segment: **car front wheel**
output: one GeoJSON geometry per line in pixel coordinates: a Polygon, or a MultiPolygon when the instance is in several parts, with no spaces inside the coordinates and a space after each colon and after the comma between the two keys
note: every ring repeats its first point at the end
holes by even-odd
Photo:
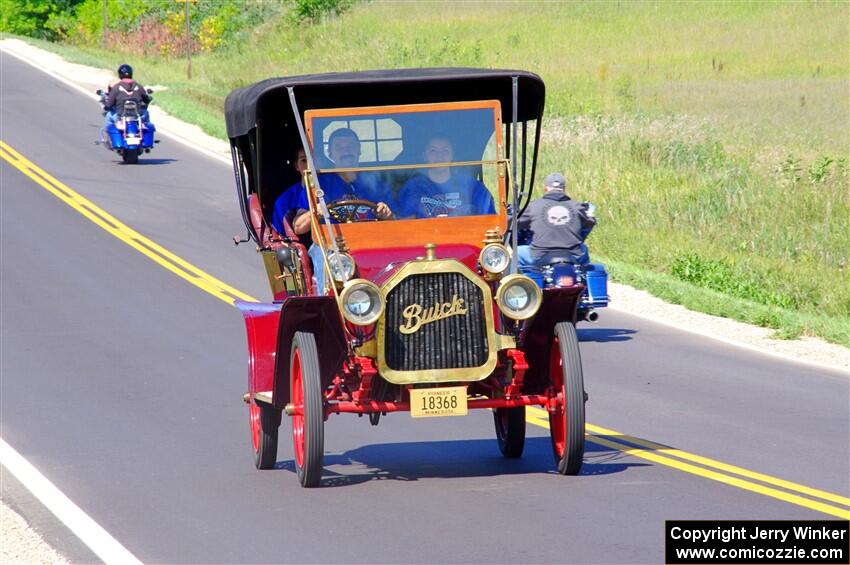
{"type": "Polygon", "coordinates": [[[497,440],[500,451],[505,458],[518,458],[523,454],[526,431],[525,406],[511,408],[497,408],[493,410],[494,420],[497,440]]]}
{"type": "Polygon", "coordinates": [[[585,399],[582,366],[575,326],[569,322],[561,322],[555,325],[554,337],[551,348],[550,365],[550,377],[555,393],[560,395],[563,400],[555,410],[549,412],[550,432],[554,455],[560,473],[566,475],[578,474],[583,461],[585,432],[585,399]]]}
{"type": "Polygon", "coordinates": [[[272,469],[276,463],[278,440],[278,433],[281,417],[280,411],[275,410],[272,406],[259,405],[252,399],[249,404],[249,412],[252,444],[254,452],[254,458],[256,467],[263,470],[272,469]]]}
{"type": "Polygon", "coordinates": [[[313,334],[304,332],[297,332],[294,337],[290,359],[291,402],[295,409],[292,419],[292,432],[296,471],[302,487],[315,487],[320,484],[323,464],[324,425],[323,398],[321,387],[319,364],[316,343],[313,334]]]}

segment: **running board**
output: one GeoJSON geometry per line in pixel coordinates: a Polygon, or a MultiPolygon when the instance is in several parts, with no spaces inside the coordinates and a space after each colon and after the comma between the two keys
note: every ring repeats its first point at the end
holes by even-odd
{"type": "MultiPolygon", "coordinates": [[[[257,392],[254,396],[255,402],[265,404],[272,405],[273,401],[273,391],[268,391],[264,392],[257,392]]],[[[242,400],[247,404],[250,402],[250,394],[251,393],[247,392],[243,394],[242,400]]]]}
{"type": "Polygon", "coordinates": [[[273,391],[268,391],[264,392],[257,392],[254,396],[255,402],[265,404],[272,405],[273,401],[273,391]]]}

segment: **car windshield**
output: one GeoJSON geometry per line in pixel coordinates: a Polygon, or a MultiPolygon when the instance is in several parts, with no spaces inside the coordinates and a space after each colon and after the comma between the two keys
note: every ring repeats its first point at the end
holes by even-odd
{"type": "Polygon", "coordinates": [[[496,158],[502,153],[499,105],[497,100],[439,104],[307,111],[305,115],[308,135],[313,149],[319,184],[333,216],[341,208],[349,207],[338,221],[352,222],[373,219],[374,208],[365,203],[339,205],[340,202],[363,201],[386,204],[391,210],[393,219],[400,220],[493,215],[503,213],[505,181],[496,158]]]}

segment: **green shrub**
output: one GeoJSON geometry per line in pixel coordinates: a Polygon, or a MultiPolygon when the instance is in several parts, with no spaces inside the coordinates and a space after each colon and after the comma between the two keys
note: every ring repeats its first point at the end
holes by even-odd
{"type": "Polygon", "coordinates": [[[65,17],[80,0],[0,0],[0,32],[5,32],[51,40],[59,38],[56,32],[49,24],[53,20],[65,17]]]}
{"type": "MultiPolygon", "coordinates": [[[[170,0],[109,0],[107,14],[108,25],[107,42],[111,50],[138,55],[157,54],[166,57],[177,55],[184,56],[189,46],[185,36],[185,6],[170,0]]],[[[209,52],[229,44],[238,46],[256,26],[276,15],[283,9],[283,3],[260,0],[242,0],[238,3],[218,0],[200,0],[189,5],[189,24],[193,51],[209,52]]],[[[79,4],[73,12],[65,15],[61,21],[61,37],[82,45],[100,45],[103,35],[102,0],[75,0],[79,4]]]]}
{"type": "Polygon", "coordinates": [[[808,178],[813,183],[822,183],[829,176],[830,166],[835,162],[830,156],[822,156],[811,165],[808,170],[808,178]]]}
{"type": "Polygon", "coordinates": [[[332,16],[339,15],[346,11],[353,4],[352,0],[295,0],[294,5],[294,15],[297,20],[315,22],[319,21],[322,17],[330,15],[332,16]]]}
{"type": "MultiPolygon", "coordinates": [[[[108,0],[107,5],[107,22],[109,32],[127,32],[136,29],[142,22],[144,16],[156,12],[160,12],[169,7],[174,7],[174,2],[167,0],[147,0],[143,3],[136,0],[108,0]]],[[[94,43],[99,42],[102,36],[103,28],[102,0],[83,0],[74,12],[76,25],[69,33],[69,38],[80,43],[94,43]]]]}

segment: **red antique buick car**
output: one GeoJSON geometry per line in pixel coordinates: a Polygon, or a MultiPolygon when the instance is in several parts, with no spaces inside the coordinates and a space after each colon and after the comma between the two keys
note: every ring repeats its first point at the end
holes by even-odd
{"type": "Polygon", "coordinates": [[[389,412],[409,412],[412,418],[464,416],[471,409],[492,409],[498,446],[505,457],[520,457],[525,442],[526,406],[537,405],[548,411],[554,459],[561,474],[577,474],[583,462],[586,396],[574,322],[583,284],[543,289],[517,270],[515,221],[509,210],[524,210],[533,187],[544,103],[544,84],[537,75],[523,71],[452,68],[336,73],[270,79],[233,91],[225,100],[226,119],[242,216],[266,268],[272,296],[267,303],[240,302],[248,333],[249,371],[247,401],[256,467],[267,470],[275,465],[282,415],[290,417],[297,475],[305,488],[321,484],[325,420],[336,413],[366,414],[373,425],[389,412]]]}

